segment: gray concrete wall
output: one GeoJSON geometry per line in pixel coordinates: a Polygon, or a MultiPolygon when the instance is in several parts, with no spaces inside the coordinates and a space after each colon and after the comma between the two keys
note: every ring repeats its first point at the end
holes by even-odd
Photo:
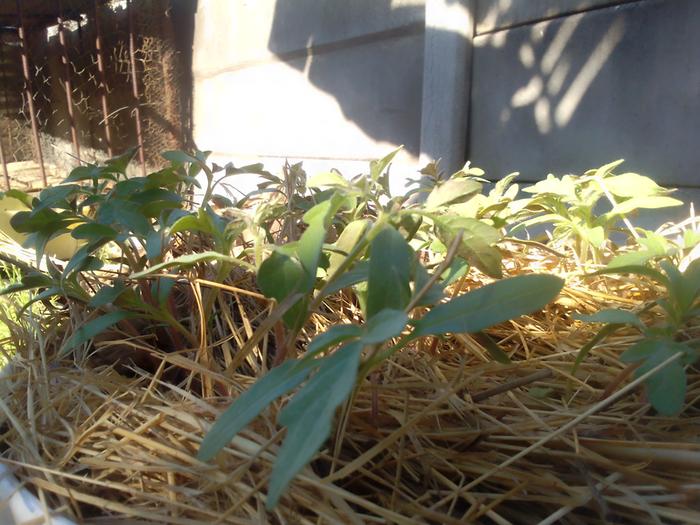
{"type": "Polygon", "coordinates": [[[213,150],[216,159],[243,162],[261,159],[273,169],[278,169],[285,159],[304,159],[312,171],[337,166],[353,175],[362,171],[370,160],[384,155],[399,145],[405,145],[398,164],[414,167],[418,159],[420,147],[425,5],[423,0],[357,0],[350,2],[331,0],[242,1],[200,0],[196,14],[193,62],[194,90],[194,139],[200,147],[213,150]]]}
{"type": "Polygon", "coordinates": [[[512,2],[513,8],[501,12],[497,9],[508,3],[501,0],[480,0],[478,25],[483,30],[474,39],[469,153],[473,161],[496,177],[519,170],[525,180],[537,180],[549,172],[578,172],[620,158],[627,158],[626,169],[647,174],[666,185],[699,187],[700,150],[697,146],[700,128],[700,3],[695,0],[647,0],[619,3],[587,1],[555,2],[512,2]]]}
{"type": "Polygon", "coordinates": [[[652,176],[661,183],[689,188],[700,187],[696,171],[700,163],[700,66],[700,1],[688,0],[199,0],[195,24],[194,55],[194,138],[200,147],[214,150],[217,162],[262,160],[274,170],[286,159],[303,160],[311,172],[336,165],[349,176],[363,170],[368,160],[379,157],[402,143],[405,147],[396,171],[396,190],[425,161],[441,157],[449,170],[469,159],[495,179],[519,170],[524,180],[536,181],[549,173],[580,172],[618,158],[627,158],[626,168],[652,176]]]}

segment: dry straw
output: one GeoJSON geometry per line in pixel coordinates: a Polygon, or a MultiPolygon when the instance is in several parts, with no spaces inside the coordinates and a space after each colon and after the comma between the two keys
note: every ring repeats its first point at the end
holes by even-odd
{"type": "MultiPolygon", "coordinates": [[[[637,380],[632,381],[618,355],[638,337],[634,331],[621,331],[595,348],[575,374],[570,371],[578,350],[599,327],[572,321],[571,312],[590,313],[604,307],[632,308],[657,295],[652,284],[622,277],[584,278],[567,270],[553,253],[531,245],[512,244],[506,266],[508,273],[547,271],[566,275],[567,285],[559,299],[545,310],[495,327],[488,333],[512,356],[512,365],[495,364],[479,341],[464,333],[439,341],[424,341],[395,355],[355,391],[352,403],[339,412],[334,434],[316,460],[298,476],[274,513],[264,511],[266,483],[284,431],[275,422],[282,403],[274,404],[208,465],[194,458],[204,432],[236,396],[267,371],[274,356],[272,328],[271,306],[245,275],[223,285],[200,279],[185,283],[197,299],[190,320],[199,324],[203,292],[216,286],[220,291],[215,317],[198,336],[199,347],[168,355],[153,347],[149,333],[136,337],[114,332],[84,350],[58,362],[52,357],[66,336],[67,322],[79,323],[83,314],[79,310],[48,320],[31,313],[20,322],[9,320],[16,356],[0,388],[2,462],[12,467],[24,485],[37,493],[46,506],[84,523],[250,524],[269,523],[521,524],[658,523],[700,523],[700,376],[696,367],[688,369],[687,405],[677,419],[654,415],[637,380]],[[155,365],[149,370],[135,366],[132,356],[147,354],[155,365]]],[[[356,306],[342,294],[324,303],[306,328],[305,337],[357,315],[356,306]]],[[[458,284],[465,290],[480,284],[477,279],[458,284]]],[[[690,327],[688,336],[699,337],[698,327],[690,327]]]]}

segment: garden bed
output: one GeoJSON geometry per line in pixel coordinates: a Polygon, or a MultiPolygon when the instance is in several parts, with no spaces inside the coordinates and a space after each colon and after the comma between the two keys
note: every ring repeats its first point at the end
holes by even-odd
{"type": "MultiPolygon", "coordinates": [[[[135,331],[116,323],[69,346],[98,315],[110,315],[72,293],[8,323],[16,349],[11,371],[2,386],[2,462],[55,510],[80,522],[115,523],[128,519],[151,523],[581,523],[700,523],[700,434],[699,425],[700,373],[691,361],[684,366],[687,388],[673,414],[663,415],[666,399],[648,398],[649,378],[686,358],[678,352],[638,368],[621,354],[658,328],[664,326],[664,310],[654,303],[669,291],[649,276],[621,273],[590,275],[613,257],[628,253],[605,240],[598,252],[563,238],[548,245],[504,237],[496,243],[502,280],[489,277],[488,249],[476,253],[469,270],[445,284],[441,304],[517,276],[546,273],[563,279],[564,287],[547,305],[473,334],[457,331],[414,339],[373,366],[335,413],[331,434],[271,509],[268,489],[274,464],[283,454],[285,411],[290,395],[283,394],[241,430],[210,460],[202,461],[200,445],[230,404],[269,373],[304,353],[315,337],[340,324],[361,324],[368,314],[361,290],[348,286],[317,301],[289,345],[292,328],[279,322],[290,299],[269,294],[256,257],[272,258],[268,242],[253,250],[250,230],[227,249],[243,254],[259,273],[235,265],[219,280],[220,263],[202,259],[186,266],[130,268],[133,280],[174,275],[172,311],[193,336],[183,343],[134,317],[135,331]],[[614,326],[605,337],[595,338],[606,324],[576,317],[614,310],[637,314],[639,325],[616,318],[597,319],[614,326]]],[[[214,243],[202,226],[175,237],[166,262],[191,253],[208,253],[214,243]]],[[[442,253],[426,243],[420,257],[435,277],[454,258],[464,231],[456,237],[446,236],[442,253]]],[[[288,221],[281,220],[289,192],[267,230],[286,231],[286,243],[314,227],[297,213],[288,221]]],[[[470,199],[441,198],[434,187],[427,206],[446,216],[458,204],[463,215],[470,199]]],[[[683,345],[700,338],[700,327],[692,314],[672,336],[683,345]]],[[[83,270],[86,290],[120,267],[83,270]]],[[[682,262],[683,249],[639,263],[653,270],[658,259],[682,262]]],[[[465,173],[452,178],[464,190],[479,174],[465,173]]],[[[439,308],[425,303],[410,313],[416,320],[439,308]]],[[[477,219],[500,229],[500,216],[483,215],[477,219]]],[[[240,217],[243,209],[229,208],[217,215],[240,217]]],[[[328,233],[324,240],[338,247],[341,239],[328,233]]],[[[391,332],[388,348],[400,337],[391,332]]],[[[417,323],[396,333],[420,329],[417,323]]],[[[695,232],[692,220],[684,229],[695,232]]]]}

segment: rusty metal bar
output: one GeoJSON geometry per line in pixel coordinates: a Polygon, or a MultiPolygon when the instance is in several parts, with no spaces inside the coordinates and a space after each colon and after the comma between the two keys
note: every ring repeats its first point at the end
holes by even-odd
{"type": "Polygon", "coordinates": [[[0,135],[0,161],[2,164],[3,174],[5,182],[6,187],[7,191],[11,189],[11,184],[9,174],[5,157],[4,150],[2,143],[2,138],[0,135]]]}
{"type": "Polygon", "coordinates": [[[108,87],[106,77],[102,44],[103,46],[101,28],[99,17],[99,0],[95,0],[94,5],[94,19],[96,35],[95,41],[95,45],[99,78],[100,85],[99,85],[102,109],[104,129],[108,155],[112,158],[113,154],[111,132],[109,121],[109,112],[107,94],[108,96],[108,87]]]}
{"type": "Polygon", "coordinates": [[[142,132],[140,110],[140,104],[135,53],[135,39],[134,32],[133,9],[132,0],[127,0],[128,21],[129,31],[129,49],[133,94],[135,106],[134,107],[134,114],[137,138],[139,149],[139,157],[143,176],[146,176],[145,156],[142,132]]]}
{"type": "Polygon", "coordinates": [[[73,106],[71,78],[70,75],[70,66],[68,56],[68,52],[63,24],[62,9],[60,0],[57,0],[58,17],[57,18],[59,42],[62,50],[62,61],[64,72],[64,76],[63,81],[66,99],[68,118],[73,146],[74,153],[77,158],[78,163],[80,163],[80,147],[73,106]]]}
{"type": "Polygon", "coordinates": [[[42,181],[45,188],[48,184],[41,147],[33,96],[32,86],[30,73],[28,51],[21,0],[16,0],[16,4],[19,20],[18,34],[21,45],[21,58],[23,73],[25,81],[25,94],[30,115],[30,119],[34,144],[39,163],[42,181]]]}
{"type": "MultiPolygon", "coordinates": [[[[4,46],[4,42],[0,41],[0,69],[2,76],[2,88],[4,103],[4,108],[6,114],[7,112],[8,101],[7,88],[7,84],[5,68],[4,46]]],[[[0,130],[0,163],[1,163],[6,187],[7,191],[11,189],[11,185],[2,139],[2,130],[0,130]]]]}

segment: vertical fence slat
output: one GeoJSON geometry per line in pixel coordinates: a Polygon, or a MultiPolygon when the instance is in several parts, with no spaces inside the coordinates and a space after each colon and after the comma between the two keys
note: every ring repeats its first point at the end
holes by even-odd
{"type": "Polygon", "coordinates": [[[61,47],[61,59],[63,67],[64,75],[63,81],[65,93],[68,118],[73,146],[74,153],[77,158],[78,163],[80,163],[80,147],[73,105],[71,76],[70,71],[71,69],[68,56],[68,51],[65,36],[63,14],[60,0],[57,0],[58,17],[57,18],[59,43],[61,47]]]}
{"type": "MultiPolygon", "coordinates": [[[[3,109],[7,114],[8,99],[6,74],[5,67],[4,42],[0,41],[0,63],[2,91],[4,105],[3,109]]],[[[9,175],[2,137],[3,130],[0,128],[0,162],[2,165],[3,174],[7,191],[11,189],[11,183],[9,175]]],[[[8,136],[10,134],[8,129],[8,136]]]]}
{"type": "Polygon", "coordinates": [[[103,121],[107,151],[111,158],[114,154],[112,144],[112,139],[109,121],[110,116],[108,102],[108,86],[106,77],[103,50],[103,43],[99,11],[99,0],[95,0],[94,5],[95,41],[95,47],[99,80],[100,84],[99,86],[102,110],[103,117],[103,121]]]}
{"type": "Polygon", "coordinates": [[[28,48],[21,0],[16,0],[16,5],[19,21],[18,34],[21,46],[21,59],[23,72],[25,83],[25,94],[30,115],[30,120],[34,144],[40,169],[42,181],[45,188],[48,184],[41,146],[33,96],[32,83],[30,74],[28,48]]]}
{"type": "Polygon", "coordinates": [[[131,71],[132,87],[134,102],[134,116],[136,127],[136,131],[139,150],[139,157],[143,176],[146,176],[145,157],[144,146],[142,132],[140,110],[140,99],[137,76],[134,27],[133,12],[133,4],[131,0],[127,0],[127,4],[129,33],[129,51],[131,71]]]}

